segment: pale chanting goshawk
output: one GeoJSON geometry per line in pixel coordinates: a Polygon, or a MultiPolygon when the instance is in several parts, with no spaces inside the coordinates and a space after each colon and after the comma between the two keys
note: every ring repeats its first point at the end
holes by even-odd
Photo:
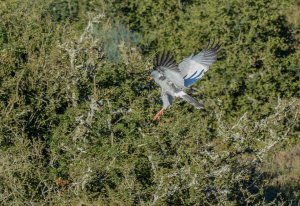
{"type": "Polygon", "coordinates": [[[161,88],[161,97],[163,104],[163,108],[155,115],[153,119],[156,120],[160,118],[163,114],[164,110],[168,108],[172,103],[174,97],[178,97],[193,105],[198,109],[205,107],[195,99],[183,91],[203,77],[204,74],[215,61],[220,48],[219,44],[214,45],[214,43],[211,43],[204,49],[196,55],[192,55],[185,59],[177,65],[172,54],[168,51],[164,51],[157,55],[154,59],[154,67],[151,75],[155,81],[161,88]]]}

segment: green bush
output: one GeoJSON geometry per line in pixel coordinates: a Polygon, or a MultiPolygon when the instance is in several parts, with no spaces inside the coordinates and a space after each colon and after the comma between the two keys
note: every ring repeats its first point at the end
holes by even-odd
{"type": "MultiPolygon", "coordinates": [[[[79,11],[79,5],[78,0],[55,0],[50,3],[47,9],[47,13],[49,13],[50,16],[53,21],[58,22],[64,21],[67,20],[73,21],[77,19],[78,19],[79,11]]],[[[44,14],[45,16],[46,14],[46,13],[44,14]]]]}
{"type": "Polygon", "coordinates": [[[293,1],[284,2],[277,0],[239,1],[162,1],[146,0],[141,3],[137,1],[85,1],[52,1],[48,3],[41,1],[2,1],[0,9],[1,20],[0,29],[0,119],[0,200],[2,204],[103,205],[263,205],[296,205],[300,202],[297,181],[297,159],[290,156],[298,156],[300,129],[299,114],[300,110],[299,89],[300,82],[299,23],[296,14],[300,5],[293,1]],[[217,61],[202,79],[188,92],[205,103],[205,109],[199,110],[177,99],[159,122],[152,121],[152,117],[161,107],[159,86],[148,80],[154,54],[163,49],[171,50],[178,61],[203,48],[213,38],[223,45],[217,61]],[[282,151],[294,151],[283,155],[292,163],[282,166],[282,151]]]}

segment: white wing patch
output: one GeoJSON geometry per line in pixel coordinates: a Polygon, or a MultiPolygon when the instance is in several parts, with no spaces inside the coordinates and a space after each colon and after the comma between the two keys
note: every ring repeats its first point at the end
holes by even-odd
{"type": "Polygon", "coordinates": [[[220,47],[218,44],[213,47],[211,47],[200,52],[196,55],[195,56],[191,55],[191,56],[185,59],[178,65],[181,75],[184,79],[184,86],[187,87],[196,82],[200,79],[209,68],[211,64],[215,62],[220,47]]]}
{"type": "Polygon", "coordinates": [[[185,69],[185,75],[183,71],[182,74],[184,75],[184,79],[190,79],[197,78],[197,79],[201,78],[205,71],[206,72],[208,69],[209,68],[191,59],[186,62],[186,63],[189,69],[185,69]],[[201,76],[198,75],[202,74],[201,75],[201,76]]]}

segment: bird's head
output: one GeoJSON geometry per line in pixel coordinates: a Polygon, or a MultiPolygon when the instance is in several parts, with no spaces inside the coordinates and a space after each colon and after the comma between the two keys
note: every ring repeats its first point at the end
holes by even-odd
{"type": "Polygon", "coordinates": [[[151,75],[151,77],[155,79],[155,78],[159,78],[161,75],[157,70],[153,70],[150,75],[151,75]]]}

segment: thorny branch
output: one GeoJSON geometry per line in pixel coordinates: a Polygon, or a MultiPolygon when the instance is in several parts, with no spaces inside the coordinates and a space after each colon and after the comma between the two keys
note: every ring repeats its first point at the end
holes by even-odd
{"type": "Polygon", "coordinates": [[[78,60],[78,56],[84,49],[84,51],[88,49],[93,50],[98,48],[98,39],[93,37],[92,35],[94,28],[94,24],[99,23],[105,16],[104,14],[100,14],[96,16],[91,18],[90,19],[86,27],[83,32],[77,40],[73,41],[68,40],[65,42],[59,45],[58,46],[65,51],[66,51],[69,57],[71,72],[74,74],[70,75],[72,77],[71,82],[68,89],[71,90],[71,95],[72,103],[74,107],[77,107],[78,101],[78,95],[74,89],[76,86],[79,80],[77,68],[79,68],[88,63],[89,62],[86,62],[78,66],[76,64],[78,60]],[[89,42],[89,48],[86,48],[85,42],[89,42]]]}
{"type": "MultiPolygon", "coordinates": [[[[219,132],[220,138],[224,137],[224,141],[228,141],[232,136],[239,137],[235,140],[242,142],[245,137],[241,137],[240,132],[246,128],[251,134],[256,131],[263,130],[267,131],[269,134],[260,150],[255,153],[256,159],[245,164],[252,164],[256,165],[262,163],[266,154],[277,144],[287,140],[291,128],[286,128],[285,132],[281,135],[277,134],[271,129],[271,125],[276,125],[280,119],[286,116],[288,112],[296,111],[296,100],[289,102],[278,101],[278,105],[275,109],[275,113],[251,125],[248,113],[243,114],[236,124],[231,127],[226,126],[222,119],[221,115],[217,115],[219,124],[219,132]]],[[[195,172],[193,173],[189,167],[183,167],[171,174],[161,175],[156,188],[156,191],[153,196],[152,205],[156,205],[158,200],[171,195],[178,191],[194,187],[200,187],[201,180],[211,177],[218,178],[222,178],[224,175],[232,173],[233,177],[231,181],[239,182],[243,175],[247,174],[247,168],[238,171],[232,171],[232,166],[226,161],[217,161],[221,162],[215,166],[215,169],[208,174],[203,176],[195,172]],[[189,183],[182,186],[180,182],[184,180],[189,183]],[[179,182],[172,182],[172,178],[180,179],[179,182]]],[[[232,158],[236,155],[242,154],[244,152],[237,152],[233,155],[229,152],[224,151],[225,155],[217,154],[213,151],[205,151],[200,153],[213,160],[221,159],[225,160],[229,158],[232,158]]],[[[159,173],[159,168],[155,165],[157,165],[150,155],[148,158],[151,163],[155,175],[159,173]]],[[[218,195],[226,195],[229,190],[225,188],[219,188],[218,195]]],[[[299,118],[299,114],[294,112],[292,120],[299,118]]]]}

